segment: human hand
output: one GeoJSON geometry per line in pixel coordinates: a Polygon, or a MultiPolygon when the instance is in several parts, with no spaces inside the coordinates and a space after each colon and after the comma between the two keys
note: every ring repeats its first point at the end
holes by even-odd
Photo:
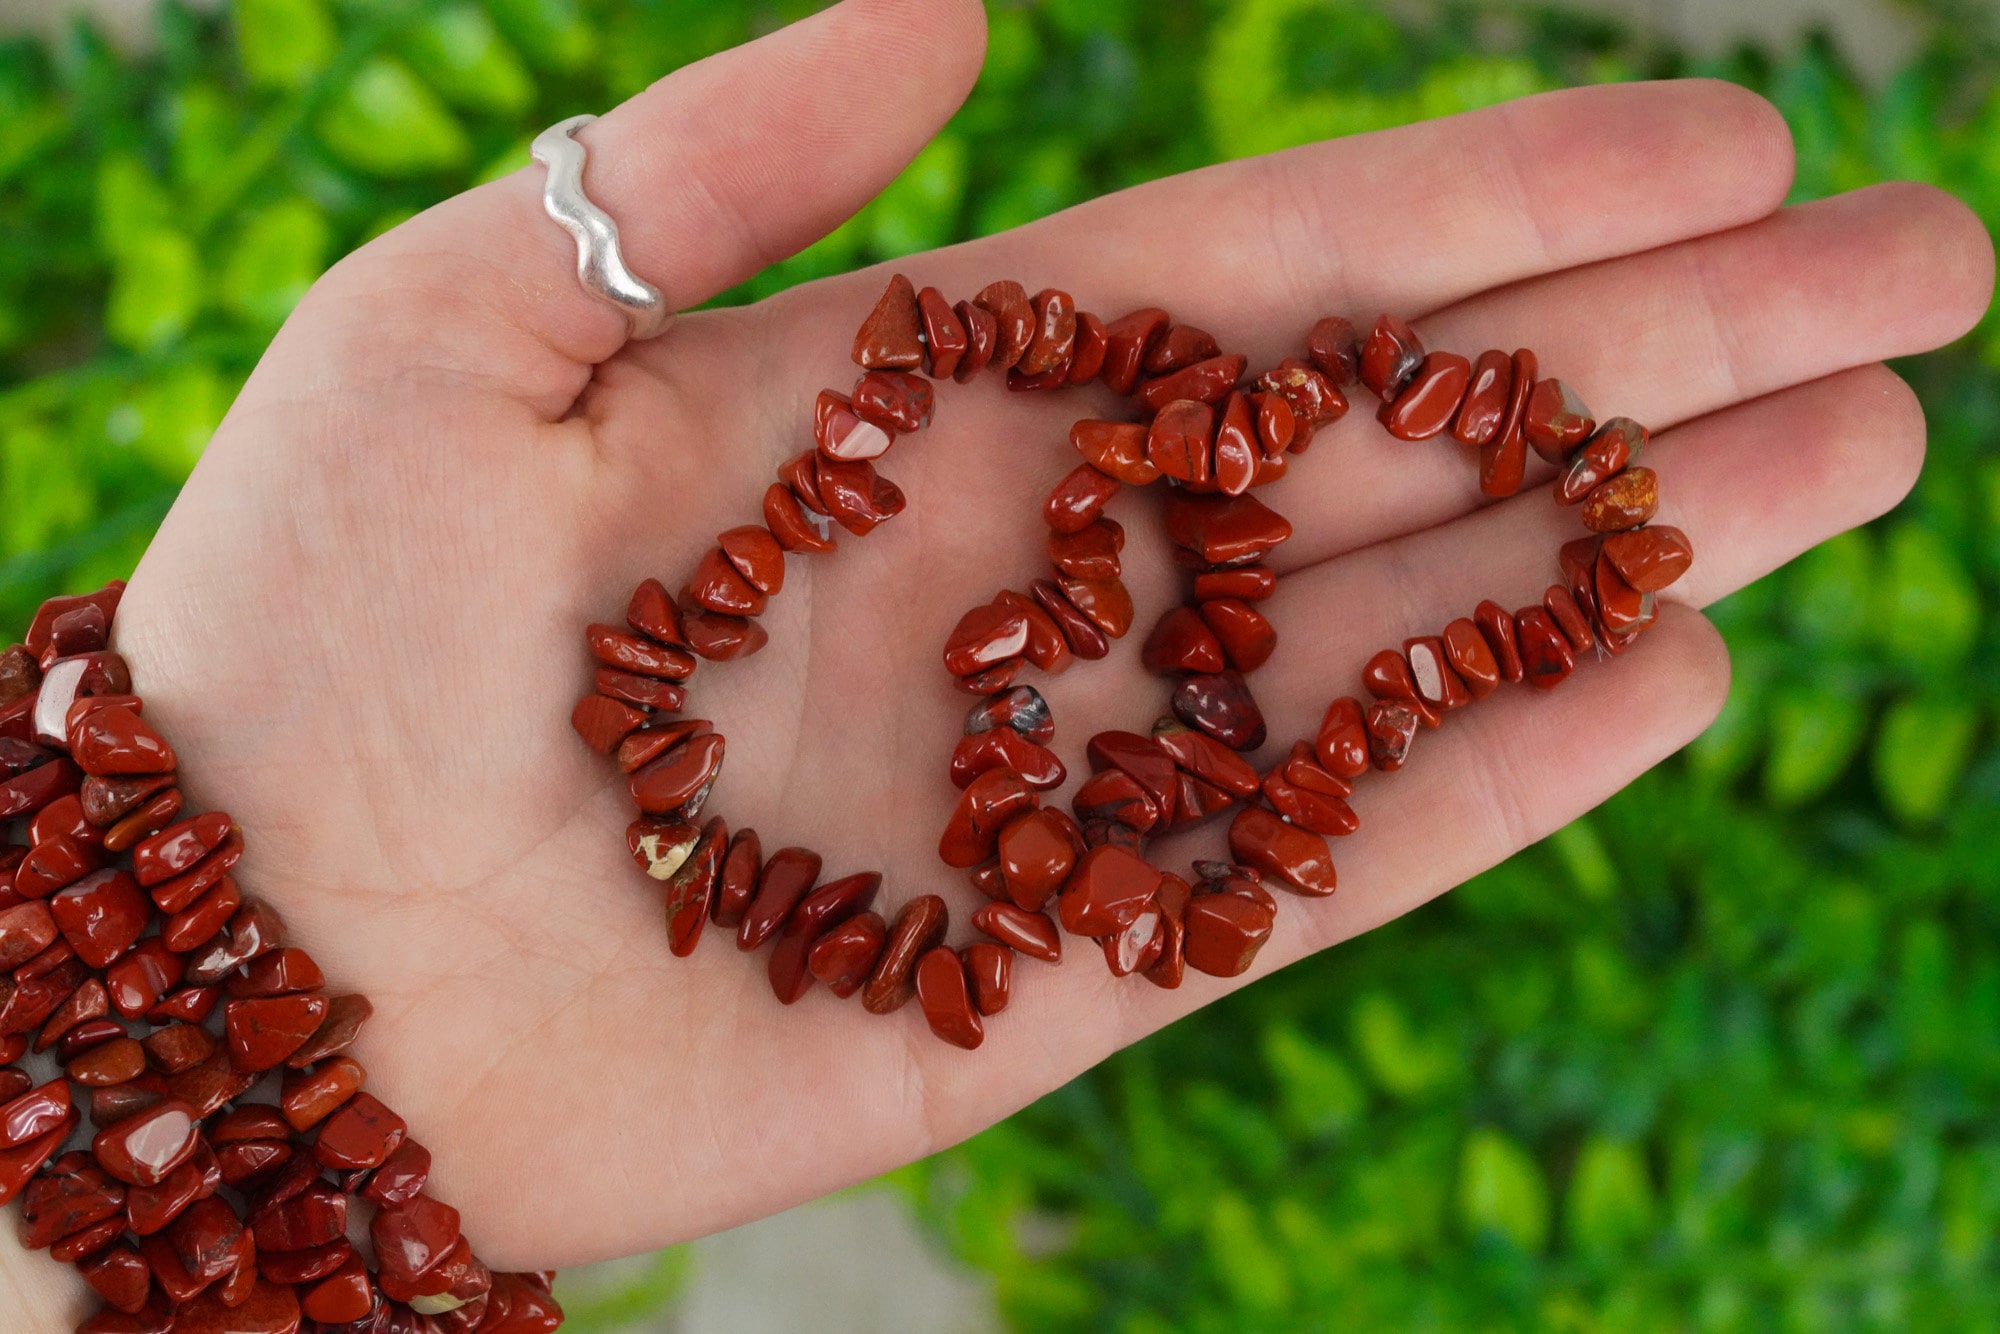
{"type": "MultiPolygon", "coordinates": [[[[345,260],[301,304],[230,413],[131,584],[117,626],[149,713],[180,751],[194,808],[228,809],[247,830],[244,887],[274,903],[338,989],[366,991],[378,1009],[355,1054],[436,1157],[435,1192],[463,1210],[474,1247],[498,1269],[566,1265],[704,1234],[863,1178],[964,1137],[1240,982],[1193,976],[1176,992],[1108,978],[1088,955],[1059,970],[1021,961],[1014,1000],[975,1055],[936,1042],[913,1011],[879,1022],[817,991],[788,1012],[718,934],[687,960],[667,957],[657,891],[624,857],[624,784],[565,724],[586,675],[578,634],[649,573],[675,584],[721,529],[752,520],[775,465],[807,445],[812,395],[851,376],[846,349],[888,270],[817,282],[751,307],[684,316],[653,342],[622,346],[623,321],[576,286],[570,241],[541,214],[537,168],[452,199],[345,260]]],[[[1723,699],[1728,665],[1698,607],[1897,501],[1922,462],[1921,413],[1880,359],[1925,351],[1971,327],[1991,291],[1991,247],[1973,216],[1934,190],[1894,185],[1783,211],[1791,149],[1776,112],[1739,88],[1692,82],[1588,89],[1210,169],[1122,192],[1014,232],[897,263],[918,282],[966,296],[997,276],[1063,288],[1103,315],[1160,303],[1265,366],[1292,352],[1319,314],[1404,313],[1442,347],[1528,346],[1597,407],[1653,425],[1667,508],[1700,554],[1659,626],[1615,664],[1587,668],[1554,696],[1510,690],[1431,735],[1396,781],[1363,786],[1333,901],[1287,903],[1251,978],[1401,914],[1592,806],[1700,731],[1723,699]]],[[[953,797],[943,766],[968,703],[939,672],[936,651],[962,609],[1041,570],[1040,499],[1073,461],[1067,423],[1111,408],[1098,394],[1008,395],[991,378],[940,390],[937,424],[886,461],[911,507],[864,542],[790,563],[763,654],[699,672],[689,710],[730,737],[712,811],[826,855],[828,874],[882,870],[885,903],[939,891],[963,919],[979,898],[936,864],[935,841],[953,797]]],[[[587,130],[590,193],[621,225],[631,266],[688,306],[818,237],[888,181],[957,105],[979,66],[981,8],[970,0],[854,0],[814,19],[676,74],[587,130]]],[[[1278,652],[1256,682],[1274,737],[1304,736],[1373,650],[1462,613],[1481,598],[1532,601],[1574,523],[1536,491],[1489,504],[1451,446],[1394,442],[1360,412],[1324,433],[1272,497],[1299,534],[1279,552],[1278,652]]],[[[1090,729],[1148,726],[1163,694],[1130,647],[1046,684],[1072,758],[1090,729]]],[[[1142,609],[1166,606],[1178,581],[1145,509],[1127,506],[1126,579],[1142,609]]],[[[1214,855],[1213,826],[1173,839],[1167,855],[1214,855]]]]}

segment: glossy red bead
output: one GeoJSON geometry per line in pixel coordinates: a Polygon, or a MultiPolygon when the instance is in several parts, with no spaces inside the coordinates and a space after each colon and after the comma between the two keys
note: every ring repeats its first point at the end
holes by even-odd
{"type": "Polygon", "coordinates": [[[49,902],[50,912],[59,930],[82,961],[94,969],[105,969],[136,942],[151,917],[152,907],[131,876],[122,870],[108,869],[92,873],[57,893],[49,902]]]}
{"type": "Polygon", "coordinates": [[[915,973],[916,993],[927,1022],[937,1036],[961,1048],[975,1049],[983,1042],[983,1026],[972,998],[970,981],[959,953],[947,947],[939,946],[928,950],[917,962],[915,973]]]}
{"type": "Polygon", "coordinates": [[[827,930],[870,907],[883,881],[878,873],[859,873],[828,882],[809,893],[790,914],[767,961],[767,976],[774,994],[784,1004],[792,1004],[804,996],[814,981],[808,966],[808,956],[814,945],[827,930]]]}
{"type": "Polygon", "coordinates": [[[1049,963],[1059,962],[1061,955],[1060,933],[1044,912],[1025,910],[1012,903],[992,902],[984,905],[974,913],[972,920],[974,927],[1016,951],[1049,963]]]}
{"type": "Polygon", "coordinates": [[[1064,928],[1076,934],[1095,937],[1107,936],[1126,928],[1145,910],[1160,882],[1161,872],[1139,855],[1121,846],[1107,845],[1090,849],[1081,859],[1058,897],[1058,912],[1064,928]]]}
{"type": "Polygon", "coordinates": [[[366,1091],[357,1093],[323,1123],[314,1146],[314,1155],[324,1167],[352,1170],[376,1167],[405,1139],[407,1127],[403,1119],[366,1091]]]}
{"type": "Polygon", "coordinates": [[[1467,390],[1471,373],[1471,364],[1464,356],[1447,352],[1434,352],[1427,355],[1409,382],[1393,399],[1385,400],[1378,415],[1392,436],[1406,440],[1422,440],[1443,433],[1457,415],[1467,390]]]}
{"type": "Polygon", "coordinates": [[[887,923],[880,915],[871,911],[864,911],[830,929],[812,944],[807,956],[808,971],[838,997],[847,998],[860,989],[879,958],[887,938],[887,923]]]}
{"type": "Polygon", "coordinates": [[[1205,894],[1192,897],[1186,908],[1183,926],[1183,949],[1186,966],[1214,976],[1233,977],[1246,972],[1269,937],[1275,921],[1275,912],[1263,904],[1231,894],[1205,894]]]}
{"type": "Polygon", "coordinates": [[[194,1108],[176,1099],[167,1099],[100,1131],[92,1142],[92,1153],[100,1166],[114,1178],[132,1185],[147,1186],[157,1184],[189,1158],[198,1144],[198,1117],[194,1108]]]}
{"type": "Polygon", "coordinates": [[[919,958],[940,945],[948,927],[948,910],[944,900],[936,895],[923,895],[906,903],[890,928],[884,948],[862,990],[863,1007],[873,1014],[886,1014],[902,1007],[914,994],[914,972],[919,958]]]}
{"type": "Polygon", "coordinates": [[[86,773],[98,776],[150,775],[171,772],[178,765],[172,747],[134,710],[123,706],[96,710],[83,720],[69,739],[72,758],[86,773]]]}
{"type": "Polygon", "coordinates": [[[1660,591],[1680,578],[1692,564],[1692,547],[1684,532],[1672,526],[1649,524],[1645,526],[1612,533],[1604,538],[1602,549],[1605,558],[1632,588],[1642,593],[1660,591]]]}
{"type": "Polygon", "coordinates": [[[818,854],[800,847],[785,847],[775,851],[761,869],[756,888],[739,924],[737,944],[741,951],[755,950],[778,933],[796,906],[812,888],[822,868],[822,860],[818,854]]]}
{"type": "Polygon", "coordinates": [[[248,1073],[270,1069],[282,1064],[316,1032],[327,1011],[328,998],[318,993],[229,1001],[225,1007],[225,1026],[231,1063],[239,1071],[248,1073]]]}
{"type": "Polygon", "coordinates": [[[864,368],[917,370],[925,358],[916,290],[907,277],[896,273],[858,331],[853,344],[852,359],[864,368]]]}

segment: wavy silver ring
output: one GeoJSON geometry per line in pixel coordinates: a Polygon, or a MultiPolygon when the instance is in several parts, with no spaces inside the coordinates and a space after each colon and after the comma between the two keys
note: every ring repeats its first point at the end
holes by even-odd
{"type": "Polygon", "coordinates": [[[574,134],[598,117],[585,114],[568,118],[541,132],[531,143],[531,156],[548,169],[543,196],[546,213],[574,236],[578,248],[577,273],[586,290],[624,311],[632,339],[649,339],[662,331],[671,313],[660,290],[636,276],[623,262],[617,223],[586,196],[581,181],[588,154],[574,134]]]}

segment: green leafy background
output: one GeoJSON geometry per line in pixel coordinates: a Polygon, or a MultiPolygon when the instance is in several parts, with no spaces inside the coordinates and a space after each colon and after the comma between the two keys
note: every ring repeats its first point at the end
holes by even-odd
{"type": "MultiPolygon", "coordinates": [[[[1033,1330],[1490,1329],[2000,1329],[2000,752],[1993,731],[2000,540],[2000,325],[1991,320],[1959,347],[1909,366],[1933,425],[1932,459],[1913,498],[1880,523],[1827,544],[1716,609],[1734,650],[1738,681],[1724,717],[1699,743],[1591,815],[1430,908],[1177,1024],[971,1142],[892,1178],[944,1244],[991,1278],[1006,1315],[1033,1330]]],[[[0,614],[18,625],[42,596],[127,572],[268,336],[330,260],[433,200],[520,162],[532,130],[814,7],[726,0],[237,0],[226,17],[165,7],[151,55],[122,55],[81,25],[50,42],[0,44],[0,614]]],[[[1915,18],[1930,36],[1907,68],[1863,84],[1826,41],[1697,61],[1597,21],[1481,2],[1381,9],[1355,0],[996,0],[987,70],[967,107],[897,183],[849,224],[730,298],[1008,226],[1121,185],[1226,157],[1443,114],[1562,84],[1692,72],[1721,74],[1769,94],[1797,133],[1802,199],[1893,176],[1930,180],[2000,218],[2000,45],[1984,5],[1936,0],[1915,18]]],[[[578,1303],[577,1328],[617,1329],[668,1305],[688,1266],[677,1251],[578,1303]]]]}

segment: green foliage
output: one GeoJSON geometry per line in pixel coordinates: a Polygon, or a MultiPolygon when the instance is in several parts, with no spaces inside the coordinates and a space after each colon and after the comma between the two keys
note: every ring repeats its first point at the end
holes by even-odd
{"type": "MultiPolygon", "coordinates": [[[[1272,978],[1139,1045],[973,1141],[894,1177],[956,1253],[988,1273],[1021,1328],[1095,1331],[2000,1328],[2000,946],[2000,749],[1994,743],[2000,505],[2000,325],[1992,316],[1963,347],[1907,368],[1933,425],[1932,458],[1913,498],[1885,521],[1827,544],[1715,609],[1737,663],[1730,706],[1701,742],[1593,814],[1421,913],[1272,978]]],[[[532,131],[812,8],[805,0],[234,0],[227,18],[168,6],[153,55],[124,57],[80,25],[52,44],[0,45],[0,614],[18,625],[44,594],[127,570],[276,325],[326,263],[436,198],[519,164],[532,131]]],[[[1542,87],[1681,72],[1717,73],[1765,90],[1787,114],[1799,146],[1798,198],[1896,176],[1938,182],[2000,220],[2000,31],[1983,5],[1926,0],[1942,17],[1920,58],[1877,88],[1862,86],[1826,42],[1695,65],[1578,17],[1453,2],[1422,20],[1364,0],[994,0],[989,62],[969,104],[891,189],[835,233],[724,298],[745,301],[816,276],[1015,224],[1111,189],[1213,160],[1491,103],[1542,87]]],[[[673,1252],[600,1291],[572,1293],[580,1330],[629,1327],[673,1300],[685,1259],[673,1252]]]]}

